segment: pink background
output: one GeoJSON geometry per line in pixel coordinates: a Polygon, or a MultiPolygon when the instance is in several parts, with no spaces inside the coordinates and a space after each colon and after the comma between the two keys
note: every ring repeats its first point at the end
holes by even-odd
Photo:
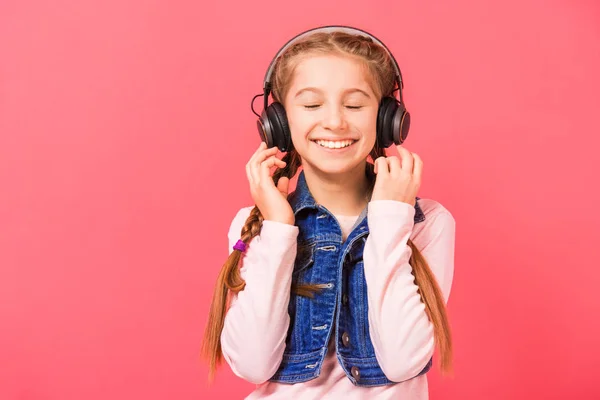
{"type": "Polygon", "coordinates": [[[304,29],[331,23],[354,25],[373,32],[393,50],[404,74],[406,103],[414,118],[406,147],[422,156],[426,170],[420,196],[438,200],[452,212],[457,222],[456,272],[449,305],[455,344],[455,378],[443,379],[436,368],[429,374],[431,399],[598,399],[600,247],[597,242],[600,225],[598,174],[600,63],[600,5],[595,1],[531,1],[374,2],[309,0],[304,2],[258,1],[250,2],[150,1],[1,1],[0,11],[0,399],[240,399],[253,388],[223,367],[211,388],[206,381],[207,367],[197,358],[214,279],[228,252],[226,232],[237,209],[251,204],[243,165],[259,143],[249,100],[261,91],[263,75],[272,56],[287,39],[304,29]]]}

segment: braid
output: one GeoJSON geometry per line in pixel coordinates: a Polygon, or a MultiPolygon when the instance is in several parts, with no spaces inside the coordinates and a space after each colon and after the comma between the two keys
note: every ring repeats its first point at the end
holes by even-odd
{"type": "MultiPolygon", "coordinates": [[[[254,206],[249,215],[241,231],[241,239],[247,246],[253,238],[260,234],[262,228],[262,224],[264,219],[258,207],[254,206]]],[[[281,177],[287,177],[289,178],[294,177],[301,163],[300,157],[296,151],[292,150],[281,159],[286,163],[285,168],[277,169],[273,175],[274,184],[277,185],[281,177]]],[[[234,293],[236,293],[244,289],[245,283],[241,277],[236,262],[236,268],[233,268],[226,276],[225,283],[227,288],[234,293]]],[[[240,252],[238,249],[233,252],[240,252]]]]}

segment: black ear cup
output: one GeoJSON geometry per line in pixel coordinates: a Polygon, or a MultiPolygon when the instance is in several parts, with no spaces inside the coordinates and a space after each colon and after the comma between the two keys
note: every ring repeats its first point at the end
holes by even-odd
{"type": "Polygon", "coordinates": [[[389,147],[393,142],[393,134],[392,130],[390,126],[391,115],[395,108],[393,99],[390,97],[383,97],[379,106],[378,112],[377,123],[377,140],[378,146],[385,148],[389,147]]]}
{"type": "Polygon", "coordinates": [[[290,150],[292,146],[291,138],[291,134],[285,110],[282,104],[278,102],[274,102],[269,108],[272,115],[272,120],[278,122],[273,122],[274,132],[273,137],[274,141],[274,145],[278,147],[282,152],[286,152],[290,150]]]}
{"type": "Polygon", "coordinates": [[[398,145],[404,142],[408,134],[410,123],[410,115],[406,110],[403,104],[396,99],[388,96],[389,97],[383,97],[379,107],[377,121],[377,138],[379,146],[386,148],[394,144],[398,145]]]}
{"type": "Polygon", "coordinates": [[[280,103],[274,102],[263,111],[261,116],[257,123],[257,125],[261,139],[266,143],[268,148],[276,146],[283,152],[290,151],[292,146],[291,135],[288,123],[287,116],[283,107],[280,103]]]}

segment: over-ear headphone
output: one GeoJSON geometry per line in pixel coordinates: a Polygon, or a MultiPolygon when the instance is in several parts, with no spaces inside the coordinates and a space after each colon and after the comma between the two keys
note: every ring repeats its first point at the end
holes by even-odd
{"type": "Polygon", "coordinates": [[[282,104],[277,101],[268,106],[268,97],[272,87],[271,78],[276,61],[283,52],[297,41],[312,33],[319,31],[329,32],[338,31],[367,36],[385,49],[393,62],[395,73],[395,79],[399,95],[399,100],[391,96],[384,96],[379,105],[376,128],[378,145],[385,148],[389,147],[393,143],[398,145],[404,142],[408,134],[410,123],[410,115],[405,107],[402,94],[403,84],[401,72],[397,62],[389,49],[378,39],[368,32],[347,26],[335,25],[330,25],[311,29],[303,32],[290,39],[278,52],[270,63],[263,82],[263,94],[256,95],[253,100],[260,95],[264,95],[264,109],[260,116],[252,109],[259,118],[257,122],[258,131],[262,141],[266,143],[268,148],[276,146],[283,152],[291,150],[293,146],[286,113],[282,104]]]}

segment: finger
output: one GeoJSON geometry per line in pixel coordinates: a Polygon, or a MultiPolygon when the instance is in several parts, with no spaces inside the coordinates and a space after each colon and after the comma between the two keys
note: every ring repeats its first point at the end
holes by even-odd
{"type": "Polygon", "coordinates": [[[271,156],[260,164],[260,176],[261,182],[267,182],[267,180],[271,179],[270,169],[274,166],[280,168],[284,168],[286,164],[285,162],[279,159],[275,156],[271,156]]]}
{"type": "Polygon", "coordinates": [[[253,179],[251,168],[251,165],[260,152],[266,149],[266,143],[261,141],[260,145],[259,146],[256,150],[251,156],[248,160],[247,164],[246,165],[246,171],[247,177],[250,183],[252,183],[253,179]]]}
{"type": "Polygon", "coordinates": [[[277,187],[277,188],[282,194],[282,195],[287,197],[288,193],[289,183],[289,178],[285,177],[281,177],[278,182],[277,187]]]}
{"type": "Polygon", "coordinates": [[[404,170],[410,173],[412,173],[413,169],[413,162],[414,162],[413,158],[412,153],[402,146],[398,144],[397,148],[398,148],[399,155],[401,159],[401,166],[402,170],[404,170]]]}
{"type": "Polygon", "coordinates": [[[254,161],[257,165],[261,163],[268,158],[276,155],[278,150],[277,146],[272,148],[266,149],[262,151],[255,157],[254,161]]]}
{"type": "Polygon", "coordinates": [[[247,178],[250,184],[252,185],[254,184],[254,180],[251,171],[250,165],[251,164],[247,163],[245,168],[246,172],[247,178]]]}
{"type": "Polygon", "coordinates": [[[249,164],[250,170],[255,184],[259,184],[257,183],[260,182],[260,165],[263,161],[269,157],[273,157],[277,151],[276,147],[267,149],[261,151],[253,157],[249,164]]]}
{"type": "Polygon", "coordinates": [[[389,168],[390,174],[395,176],[401,172],[401,163],[399,158],[395,156],[389,156],[391,157],[387,157],[388,166],[389,168]]]}
{"type": "Polygon", "coordinates": [[[416,183],[420,185],[422,176],[423,164],[423,162],[421,158],[416,153],[412,153],[414,160],[413,175],[413,179],[414,179],[416,183]]]}
{"type": "Polygon", "coordinates": [[[278,148],[277,147],[267,148],[260,149],[252,156],[249,162],[253,164],[259,164],[263,161],[268,157],[277,153],[278,148]]]}
{"type": "Polygon", "coordinates": [[[381,156],[383,157],[378,157],[375,161],[375,173],[378,175],[388,175],[389,173],[389,168],[388,163],[385,157],[381,156]]]}
{"type": "Polygon", "coordinates": [[[283,168],[286,164],[285,161],[282,160],[278,158],[275,155],[270,157],[263,161],[260,165],[261,169],[261,174],[263,169],[267,171],[267,173],[269,172],[271,168],[275,166],[279,168],[283,168]]]}
{"type": "Polygon", "coordinates": [[[256,150],[252,155],[249,160],[249,162],[255,158],[260,152],[266,149],[266,145],[267,146],[265,142],[261,142],[259,146],[256,150]]]}

